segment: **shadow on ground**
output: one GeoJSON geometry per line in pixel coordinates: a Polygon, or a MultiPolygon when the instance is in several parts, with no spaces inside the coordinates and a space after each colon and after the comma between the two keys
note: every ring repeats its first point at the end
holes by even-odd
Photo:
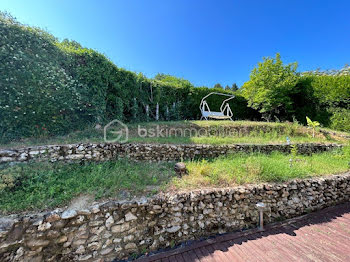
{"type": "Polygon", "coordinates": [[[285,221],[268,225],[265,227],[265,231],[259,233],[258,229],[253,229],[240,232],[230,233],[201,241],[197,241],[190,244],[160,253],[142,257],[136,260],[138,262],[181,262],[204,261],[208,262],[215,261],[276,261],[276,257],[283,261],[323,261],[331,259],[331,261],[350,261],[350,203],[349,202],[333,207],[329,207],[319,211],[285,221]],[[296,231],[298,231],[299,237],[297,237],[296,231]],[[301,259],[304,255],[305,260],[301,259]]]}

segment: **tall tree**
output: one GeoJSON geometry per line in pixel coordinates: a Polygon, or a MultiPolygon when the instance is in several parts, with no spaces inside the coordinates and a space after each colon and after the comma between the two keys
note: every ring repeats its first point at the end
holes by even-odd
{"type": "Polygon", "coordinates": [[[218,83],[214,85],[214,88],[221,89],[223,89],[222,85],[219,83],[218,83]]]}
{"type": "Polygon", "coordinates": [[[290,96],[293,92],[298,80],[298,75],[296,72],[297,66],[296,62],[284,65],[282,61],[279,52],[274,59],[269,57],[263,58],[263,62],[259,62],[257,67],[253,69],[250,75],[250,80],[245,83],[242,88],[243,94],[248,101],[249,106],[264,114],[265,118],[270,119],[275,115],[292,111],[292,104],[293,102],[290,96]]]}
{"type": "Polygon", "coordinates": [[[233,83],[231,89],[233,91],[237,91],[239,89],[237,84],[235,83],[233,83]]]}

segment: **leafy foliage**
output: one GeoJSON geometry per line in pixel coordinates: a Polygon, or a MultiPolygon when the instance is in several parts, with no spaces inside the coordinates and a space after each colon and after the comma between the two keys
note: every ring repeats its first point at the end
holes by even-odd
{"type": "Polygon", "coordinates": [[[320,75],[307,73],[305,76],[311,78],[311,84],[313,89],[315,93],[315,96],[320,102],[329,106],[339,106],[350,105],[350,74],[334,74],[330,75],[324,74],[320,75]]]}
{"type": "Polygon", "coordinates": [[[193,86],[190,81],[186,80],[182,78],[180,78],[173,76],[165,74],[158,73],[154,78],[154,79],[162,82],[165,83],[175,86],[186,87],[193,87],[193,86]]]}
{"type": "Polygon", "coordinates": [[[235,83],[233,83],[231,87],[228,85],[225,86],[225,90],[237,91],[239,89],[237,84],[235,83]]]}
{"type": "Polygon", "coordinates": [[[295,85],[297,84],[298,78],[296,71],[297,67],[297,63],[292,63],[284,66],[279,54],[277,53],[275,58],[268,58],[270,57],[263,58],[263,62],[259,62],[257,67],[253,69],[250,76],[250,80],[243,85],[243,95],[248,101],[249,106],[260,111],[262,113],[270,120],[273,115],[277,115],[281,112],[287,112],[292,109],[292,101],[290,97],[294,90],[295,85]]]}
{"type": "Polygon", "coordinates": [[[231,87],[232,92],[233,91],[237,91],[239,88],[237,84],[235,83],[233,83],[231,87]]]}
{"type": "Polygon", "coordinates": [[[341,108],[333,108],[335,109],[331,109],[332,115],[330,119],[331,125],[330,123],[330,128],[337,130],[348,132],[350,132],[350,111],[349,109],[341,108]]]}
{"type": "Polygon", "coordinates": [[[316,127],[320,126],[320,123],[317,121],[313,121],[308,117],[306,115],[307,124],[311,129],[312,127],[313,133],[313,137],[315,137],[315,131],[316,127]]]}
{"type": "Polygon", "coordinates": [[[0,30],[2,37],[0,57],[1,62],[0,67],[0,116],[1,120],[0,133],[0,138],[6,136],[13,137],[33,135],[43,132],[61,133],[67,130],[72,130],[90,118],[87,110],[88,106],[84,101],[83,95],[87,87],[72,76],[61,64],[69,62],[68,56],[57,47],[55,38],[40,29],[22,26],[10,17],[0,15],[0,30]]]}
{"type": "Polygon", "coordinates": [[[340,122],[345,123],[350,122],[349,115],[345,113],[342,118],[336,113],[340,111],[345,112],[350,108],[350,67],[346,66],[339,70],[318,71],[306,72],[300,74],[296,72],[297,65],[295,62],[284,66],[278,53],[275,58],[264,58],[252,72],[249,81],[244,84],[242,88],[242,94],[248,101],[249,106],[260,111],[265,119],[269,121],[274,117],[283,120],[289,120],[296,119],[300,122],[306,124],[306,114],[324,125],[342,130],[350,130],[345,127],[341,127],[340,122]],[[331,122],[337,122],[336,124],[331,122]]]}

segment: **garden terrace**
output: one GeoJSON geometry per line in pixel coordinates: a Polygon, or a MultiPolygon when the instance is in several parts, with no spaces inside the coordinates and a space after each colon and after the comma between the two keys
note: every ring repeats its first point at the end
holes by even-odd
{"type": "MultiPolygon", "coordinates": [[[[217,145],[234,144],[242,144],[246,143],[251,144],[285,144],[287,136],[292,143],[346,143],[350,138],[349,133],[342,132],[326,129],[316,129],[315,137],[312,137],[312,130],[304,126],[294,123],[255,122],[247,121],[178,121],[170,122],[146,122],[128,125],[129,131],[129,142],[145,143],[196,144],[213,144],[217,145]],[[150,131],[157,132],[157,128],[162,131],[161,136],[156,137],[151,135],[150,131]],[[140,128],[147,131],[147,135],[139,136],[140,128]]],[[[17,140],[7,143],[0,144],[1,149],[25,147],[23,146],[81,143],[100,143],[104,142],[104,136],[103,129],[88,128],[80,131],[76,131],[64,136],[42,136],[17,140]]]]}
{"type": "Polygon", "coordinates": [[[242,153],[230,154],[208,160],[189,160],[185,161],[189,173],[179,178],[174,171],[174,162],[135,162],[129,159],[124,159],[94,163],[88,161],[71,163],[59,162],[50,163],[46,161],[38,162],[20,163],[16,165],[6,164],[0,166],[0,210],[4,213],[35,209],[45,209],[68,204],[73,200],[81,195],[86,196],[90,199],[127,199],[137,196],[148,196],[164,192],[175,192],[183,190],[194,190],[200,188],[207,188],[228,187],[240,185],[269,182],[282,182],[297,178],[304,178],[346,172],[349,168],[349,161],[350,155],[349,146],[331,151],[307,155],[294,155],[277,152],[273,152],[269,155],[258,153],[242,153]]]}

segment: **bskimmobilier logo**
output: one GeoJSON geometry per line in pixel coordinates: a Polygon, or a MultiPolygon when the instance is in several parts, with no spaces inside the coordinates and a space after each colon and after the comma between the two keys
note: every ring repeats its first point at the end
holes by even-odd
{"type": "Polygon", "coordinates": [[[128,141],[129,135],[129,130],[126,124],[119,120],[115,119],[108,123],[104,128],[104,141],[107,143],[112,143],[117,142],[124,143],[128,141]]]}

